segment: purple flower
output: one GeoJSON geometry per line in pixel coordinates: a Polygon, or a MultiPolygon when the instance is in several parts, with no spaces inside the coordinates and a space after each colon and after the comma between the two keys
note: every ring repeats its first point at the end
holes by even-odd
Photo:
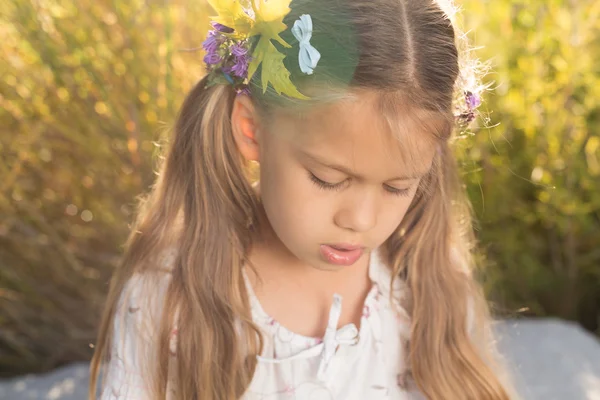
{"type": "Polygon", "coordinates": [[[241,57],[236,57],[235,62],[235,63],[231,68],[231,72],[238,77],[243,78],[245,78],[247,74],[248,70],[249,62],[250,58],[248,57],[243,56],[241,57]]]}
{"type": "Polygon", "coordinates": [[[212,21],[210,23],[211,25],[216,31],[224,33],[230,33],[234,32],[234,28],[230,28],[219,23],[212,21]]]}
{"type": "Polygon", "coordinates": [[[249,63],[249,57],[239,57],[233,59],[236,61],[232,64],[228,64],[221,67],[221,69],[224,73],[231,74],[239,78],[245,78],[247,74],[249,63]]]}
{"type": "Polygon", "coordinates": [[[226,39],[218,32],[214,30],[209,31],[206,39],[202,45],[205,51],[210,52],[215,52],[226,39]]]}
{"type": "Polygon", "coordinates": [[[466,94],[465,99],[466,97],[466,103],[469,109],[469,110],[473,110],[478,107],[481,103],[481,99],[478,95],[473,93],[467,90],[466,94]]]}
{"type": "Polygon", "coordinates": [[[217,64],[222,61],[222,57],[218,54],[215,52],[208,52],[204,57],[204,61],[207,65],[211,66],[217,64]]]}
{"type": "Polygon", "coordinates": [[[232,55],[236,57],[241,57],[245,56],[248,52],[248,50],[243,44],[239,43],[236,43],[231,46],[230,47],[229,49],[232,55]]]}
{"type": "Polygon", "coordinates": [[[250,60],[249,51],[244,42],[235,43],[228,48],[229,52],[232,56],[233,61],[233,65],[230,65],[227,71],[232,73],[236,76],[240,78],[244,78],[246,77],[250,60]]]}

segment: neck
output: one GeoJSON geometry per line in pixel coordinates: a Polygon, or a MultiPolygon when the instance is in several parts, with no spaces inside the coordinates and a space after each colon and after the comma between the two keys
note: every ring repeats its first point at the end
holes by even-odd
{"type": "Polygon", "coordinates": [[[267,280],[277,282],[282,285],[291,284],[302,290],[308,296],[330,300],[335,292],[341,295],[345,298],[349,297],[360,296],[370,288],[369,270],[369,253],[364,254],[362,258],[354,265],[337,270],[325,270],[319,269],[297,258],[281,241],[273,230],[264,211],[261,206],[258,225],[261,229],[254,237],[249,259],[254,266],[261,281],[267,280]]]}

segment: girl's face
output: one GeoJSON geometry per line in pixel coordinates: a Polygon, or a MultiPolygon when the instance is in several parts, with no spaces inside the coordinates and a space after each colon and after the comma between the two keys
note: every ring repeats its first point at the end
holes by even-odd
{"type": "Polygon", "coordinates": [[[407,125],[401,141],[394,137],[375,106],[374,96],[362,95],[357,99],[322,108],[301,119],[283,115],[276,116],[259,141],[260,191],[265,211],[273,231],[286,249],[300,261],[322,270],[336,270],[347,267],[331,262],[322,252],[322,245],[346,244],[364,246],[364,253],[355,263],[367,257],[369,252],[381,245],[396,229],[402,220],[414,196],[422,176],[430,170],[436,147],[432,134],[413,131],[407,125]]]}

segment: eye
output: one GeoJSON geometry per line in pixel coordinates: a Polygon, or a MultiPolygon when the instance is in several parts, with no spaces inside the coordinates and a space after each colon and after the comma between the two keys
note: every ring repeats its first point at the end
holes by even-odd
{"type": "MultiPolygon", "coordinates": [[[[332,190],[337,191],[342,189],[345,180],[338,183],[330,183],[322,180],[315,176],[313,173],[309,172],[309,176],[310,180],[314,183],[320,188],[326,190],[332,190]]],[[[407,197],[410,196],[411,187],[402,189],[395,188],[388,185],[384,185],[387,192],[395,196],[403,196],[407,197]]]]}
{"type": "Polygon", "coordinates": [[[395,188],[387,185],[385,185],[387,191],[392,194],[396,196],[403,196],[407,197],[410,196],[411,187],[402,189],[395,188]]]}
{"type": "Polygon", "coordinates": [[[329,190],[339,190],[342,188],[344,181],[334,184],[324,181],[318,178],[313,174],[309,171],[309,177],[313,183],[314,183],[319,187],[322,189],[329,190]]]}

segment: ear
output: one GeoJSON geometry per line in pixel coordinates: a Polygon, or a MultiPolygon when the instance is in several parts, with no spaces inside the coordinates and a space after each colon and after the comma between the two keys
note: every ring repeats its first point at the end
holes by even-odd
{"type": "Polygon", "coordinates": [[[251,161],[259,161],[259,140],[258,136],[259,128],[259,121],[258,114],[250,97],[246,95],[237,95],[234,101],[231,117],[232,130],[237,147],[246,160],[251,161]]]}

